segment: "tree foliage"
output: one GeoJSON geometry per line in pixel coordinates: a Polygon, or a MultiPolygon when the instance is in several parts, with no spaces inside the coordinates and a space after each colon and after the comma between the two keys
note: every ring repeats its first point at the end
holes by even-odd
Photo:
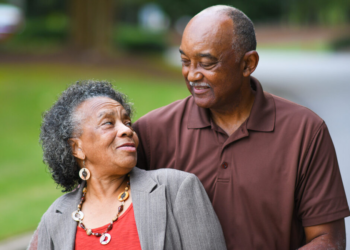
{"type": "Polygon", "coordinates": [[[158,4],[170,17],[173,22],[183,15],[193,16],[207,7],[219,4],[229,5],[237,8],[241,10],[255,22],[281,22],[293,24],[319,24],[332,25],[349,22],[350,20],[350,1],[346,0],[278,0],[256,0],[252,1],[242,0],[223,0],[219,2],[212,0],[166,0],[168,1],[160,0],[151,1],[147,0],[121,0],[121,6],[120,10],[122,19],[125,20],[135,21],[137,18],[137,9],[145,3],[154,2],[158,4]]]}

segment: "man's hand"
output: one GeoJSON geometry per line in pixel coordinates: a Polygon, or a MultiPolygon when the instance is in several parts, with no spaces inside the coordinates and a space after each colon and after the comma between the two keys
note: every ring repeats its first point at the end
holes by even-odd
{"type": "Polygon", "coordinates": [[[344,219],[340,219],[335,221],[319,225],[307,227],[304,228],[306,236],[306,245],[298,250],[322,250],[324,249],[345,250],[346,244],[345,226],[344,219]]]}

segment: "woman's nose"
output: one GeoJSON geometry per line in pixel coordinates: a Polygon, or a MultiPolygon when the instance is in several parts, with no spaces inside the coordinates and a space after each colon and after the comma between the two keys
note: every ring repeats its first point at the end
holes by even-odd
{"type": "Polygon", "coordinates": [[[118,131],[118,136],[122,137],[125,136],[132,137],[133,135],[133,129],[129,126],[126,125],[122,123],[117,127],[118,131]]]}

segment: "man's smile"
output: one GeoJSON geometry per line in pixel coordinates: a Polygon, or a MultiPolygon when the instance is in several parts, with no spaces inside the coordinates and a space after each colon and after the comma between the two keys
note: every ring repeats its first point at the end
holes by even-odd
{"type": "Polygon", "coordinates": [[[193,92],[196,94],[203,94],[209,90],[210,86],[209,84],[202,82],[189,82],[190,86],[193,88],[193,92]]]}

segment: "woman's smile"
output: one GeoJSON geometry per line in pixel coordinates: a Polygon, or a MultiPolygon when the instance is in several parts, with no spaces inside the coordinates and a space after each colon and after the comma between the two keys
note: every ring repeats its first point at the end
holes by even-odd
{"type": "Polygon", "coordinates": [[[118,147],[115,149],[120,150],[131,152],[136,152],[136,148],[135,143],[124,143],[124,144],[117,146],[118,147]]]}

